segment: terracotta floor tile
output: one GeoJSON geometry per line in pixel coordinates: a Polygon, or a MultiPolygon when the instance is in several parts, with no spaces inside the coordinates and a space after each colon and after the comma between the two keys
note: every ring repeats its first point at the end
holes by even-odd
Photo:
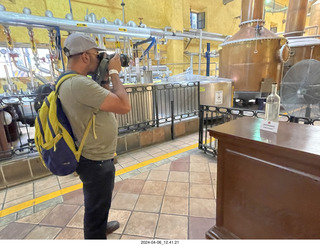
{"type": "Polygon", "coordinates": [[[114,186],[113,192],[116,193],[118,192],[124,182],[125,181],[118,181],[120,182],[116,182],[115,181],[114,186]]]}
{"type": "Polygon", "coordinates": [[[73,191],[64,195],[63,196],[64,204],[70,204],[79,205],[83,205],[84,203],[84,198],[83,191],[82,189],[78,189],[80,190],[73,191]]]}
{"type": "Polygon", "coordinates": [[[179,161],[180,159],[173,161],[171,164],[170,170],[173,171],[179,171],[188,172],[190,167],[190,163],[185,161],[179,161]]]}
{"type": "Polygon", "coordinates": [[[84,234],[82,229],[70,228],[66,227],[68,228],[64,228],[55,239],[58,240],[58,239],[67,240],[83,240],[84,238],[84,234]]]}
{"type": "Polygon", "coordinates": [[[212,184],[211,180],[211,176],[210,173],[192,172],[190,172],[190,183],[201,184],[212,184]]]}
{"type": "Polygon", "coordinates": [[[40,226],[36,226],[25,238],[27,240],[31,240],[29,239],[35,240],[39,239],[44,240],[51,240],[55,238],[62,229],[57,227],[40,226]]]}
{"type": "Polygon", "coordinates": [[[108,221],[110,221],[117,220],[120,224],[119,230],[118,228],[115,232],[115,233],[119,233],[122,234],[125,226],[126,226],[128,221],[131,214],[131,211],[123,210],[110,209],[109,214],[108,221]]]}
{"type": "Polygon", "coordinates": [[[140,195],[134,210],[136,211],[153,212],[159,212],[161,207],[163,197],[162,196],[148,195],[140,195]]]}
{"type": "Polygon", "coordinates": [[[150,240],[154,238],[152,237],[144,237],[140,236],[126,235],[122,235],[121,238],[121,240],[150,240]]]}
{"type": "Polygon", "coordinates": [[[35,225],[31,224],[27,224],[23,223],[13,222],[0,231],[0,239],[22,239],[28,234],[29,234],[32,229],[34,229],[35,225]]]}
{"type": "Polygon", "coordinates": [[[170,170],[171,164],[172,163],[166,163],[164,164],[163,164],[156,168],[156,170],[170,170]]]}
{"type": "Polygon", "coordinates": [[[171,196],[188,197],[189,195],[189,183],[175,182],[168,182],[165,193],[166,196],[171,196]]]}
{"type": "Polygon", "coordinates": [[[209,167],[208,163],[198,162],[190,162],[190,171],[195,172],[204,172],[208,173],[209,171],[209,167]]]}
{"type": "Polygon", "coordinates": [[[179,240],[188,238],[188,217],[182,216],[169,215],[161,214],[159,220],[157,228],[155,237],[159,239],[179,239],[179,240]]]}
{"type": "Polygon", "coordinates": [[[147,179],[148,180],[163,181],[167,181],[169,173],[169,171],[167,170],[159,170],[155,169],[157,170],[151,170],[149,175],[147,179]]]}
{"type": "Polygon", "coordinates": [[[155,230],[157,225],[158,218],[158,214],[147,213],[137,212],[133,212],[129,220],[126,228],[125,229],[124,234],[129,235],[133,235],[149,237],[154,237],[155,230]]]}
{"type": "Polygon", "coordinates": [[[18,220],[17,222],[21,223],[38,224],[39,224],[42,219],[52,211],[54,207],[48,207],[50,208],[45,209],[30,215],[18,220]]]}
{"type": "Polygon", "coordinates": [[[173,162],[175,163],[183,162],[186,163],[190,163],[190,156],[184,156],[186,157],[181,157],[178,159],[173,162]]]}
{"type": "Polygon", "coordinates": [[[211,218],[216,218],[216,203],[214,199],[206,199],[190,198],[190,216],[198,217],[211,218]]]}
{"type": "Polygon", "coordinates": [[[126,193],[139,194],[141,191],[145,183],[145,181],[144,180],[134,179],[126,179],[128,180],[124,180],[119,190],[119,193],[126,193]]]}
{"type": "Polygon", "coordinates": [[[205,218],[193,217],[189,217],[189,239],[206,239],[205,237],[205,233],[211,228],[215,225],[215,219],[205,218]]]}
{"type": "Polygon", "coordinates": [[[112,199],[111,208],[116,209],[133,210],[134,207],[139,196],[138,194],[121,193],[117,193],[113,200],[112,199]]]}
{"type": "Polygon", "coordinates": [[[164,196],[163,203],[161,209],[161,213],[169,214],[188,215],[188,198],[186,197],[180,197],[164,196]]]}
{"type": "Polygon", "coordinates": [[[146,171],[133,177],[130,178],[132,179],[137,179],[146,180],[150,172],[151,171],[146,171]]]}
{"type": "Polygon", "coordinates": [[[68,224],[66,225],[67,227],[78,228],[83,229],[83,224],[84,214],[85,210],[83,205],[72,218],[68,224]]]}
{"type": "Polygon", "coordinates": [[[121,234],[112,233],[108,235],[107,238],[109,240],[120,240],[121,238],[121,234]]]}
{"type": "Polygon", "coordinates": [[[171,181],[174,182],[187,182],[188,184],[189,180],[189,172],[175,171],[170,171],[168,181],[171,182],[171,181]]]}
{"type": "Polygon", "coordinates": [[[142,191],[141,194],[158,195],[162,195],[164,194],[165,188],[167,183],[162,181],[146,181],[142,191]]]}
{"type": "Polygon", "coordinates": [[[40,225],[47,225],[63,227],[67,225],[79,208],[79,206],[74,205],[58,204],[40,223],[40,225]]]}
{"type": "Polygon", "coordinates": [[[190,157],[190,164],[191,162],[196,163],[208,163],[208,158],[211,157],[207,155],[200,152],[200,154],[191,154],[190,157]]]}
{"type": "Polygon", "coordinates": [[[214,196],[213,185],[207,185],[197,184],[191,183],[190,186],[190,197],[201,198],[215,199],[214,198],[214,196]]]}

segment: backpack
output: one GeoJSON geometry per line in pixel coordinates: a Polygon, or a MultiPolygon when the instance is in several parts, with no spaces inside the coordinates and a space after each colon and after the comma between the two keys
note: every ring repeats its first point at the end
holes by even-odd
{"type": "Polygon", "coordinates": [[[47,96],[38,112],[38,115],[35,121],[35,144],[41,160],[45,167],[51,171],[55,175],[64,176],[72,173],[76,170],[81,154],[84,143],[91,127],[94,123],[95,117],[95,113],[90,119],[78,149],[77,148],[71,126],[62,108],[61,102],[58,96],[58,91],[61,84],[66,80],[78,74],[72,72],[61,74],[56,83],[55,91],[53,91],[47,96]]]}
{"type": "Polygon", "coordinates": [[[38,113],[39,108],[40,109],[45,98],[50,92],[54,91],[54,86],[51,84],[49,82],[38,87],[36,91],[35,90],[36,97],[34,101],[34,108],[37,113],[38,113]]]}

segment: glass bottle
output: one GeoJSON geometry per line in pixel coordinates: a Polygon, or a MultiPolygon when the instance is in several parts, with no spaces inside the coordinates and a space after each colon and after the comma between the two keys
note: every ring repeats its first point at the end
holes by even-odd
{"type": "Polygon", "coordinates": [[[266,98],[265,115],[265,120],[269,121],[278,122],[279,115],[280,111],[280,97],[277,93],[277,85],[278,84],[274,83],[272,85],[272,91],[270,95],[266,98]]]}

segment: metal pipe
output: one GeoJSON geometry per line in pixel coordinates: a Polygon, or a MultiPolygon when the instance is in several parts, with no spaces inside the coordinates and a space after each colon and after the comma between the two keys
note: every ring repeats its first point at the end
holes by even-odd
{"type": "MultiPolygon", "coordinates": [[[[0,24],[4,25],[21,26],[37,28],[55,28],[59,27],[60,30],[64,30],[70,32],[75,32],[75,31],[88,33],[99,34],[104,34],[124,36],[134,37],[147,38],[151,36],[155,36],[163,38],[181,40],[187,37],[192,38],[199,38],[199,34],[190,32],[168,32],[161,29],[144,28],[127,26],[125,25],[116,25],[101,23],[92,23],[84,21],[77,21],[70,19],[66,19],[29,15],[5,11],[1,11],[0,20],[0,24]]],[[[202,38],[206,40],[223,42],[226,37],[220,34],[212,33],[204,33],[202,38]]]]}
{"type": "Polygon", "coordinates": [[[202,29],[200,29],[200,40],[199,49],[199,53],[198,60],[199,58],[198,63],[199,61],[198,68],[198,75],[202,74],[201,73],[201,58],[202,44],[202,29]]]}
{"type": "Polygon", "coordinates": [[[316,28],[316,32],[315,35],[318,35],[319,27],[318,25],[312,25],[314,26],[309,26],[305,28],[305,30],[312,29],[312,28],[316,28]]]}
{"type": "Polygon", "coordinates": [[[124,9],[125,5],[124,0],[122,0],[121,7],[122,5],[122,23],[125,24],[125,14],[124,9]]]}
{"type": "Polygon", "coordinates": [[[273,13],[286,12],[288,9],[288,7],[283,7],[285,8],[277,9],[266,9],[265,12],[273,13]]]}
{"type": "MultiPolygon", "coordinates": [[[[17,63],[13,57],[11,57],[12,63],[14,64],[16,68],[20,70],[28,73],[30,72],[29,68],[19,65],[17,63]]],[[[48,83],[49,81],[39,74],[37,73],[33,73],[35,77],[39,80],[44,83],[48,83]]],[[[32,74],[29,75],[32,77],[32,74]]]]}
{"type": "Polygon", "coordinates": [[[206,57],[207,61],[206,70],[206,76],[209,76],[210,74],[210,43],[207,43],[207,48],[206,57]]]}
{"type": "Polygon", "coordinates": [[[290,0],[289,2],[285,31],[284,37],[290,36],[302,36],[304,32],[307,15],[308,5],[308,0],[290,0]]]}
{"type": "Polygon", "coordinates": [[[254,20],[262,20],[263,16],[264,6],[264,0],[242,0],[242,7],[241,22],[244,22],[254,20]]]}

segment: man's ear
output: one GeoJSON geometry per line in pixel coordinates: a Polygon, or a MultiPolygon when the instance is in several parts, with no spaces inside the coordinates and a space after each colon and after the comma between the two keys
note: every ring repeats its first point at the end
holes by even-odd
{"type": "Polygon", "coordinates": [[[88,54],[84,52],[84,53],[81,54],[81,58],[84,63],[87,64],[90,62],[89,57],[89,55],[88,54]]]}

